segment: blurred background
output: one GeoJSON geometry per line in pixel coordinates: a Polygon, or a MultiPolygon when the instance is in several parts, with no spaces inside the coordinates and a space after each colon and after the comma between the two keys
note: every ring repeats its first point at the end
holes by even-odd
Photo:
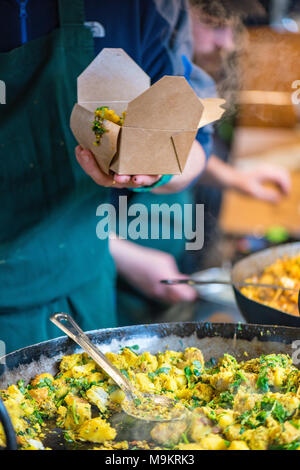
{"type": "MultiPolygon", "coordinates": [[[[259,200],[229,189],[223,190],[207,185],[197,185],[194,191],[196,202],[205,204],[205,248],[199,252],[186,252],[182,262],[184,271],[188,273],[199,273],[201,278],[228,277],[231,265],[243,256],[274,245],[292,241],[300,240],[300,105],[292,104],[292,95],[300,86],[295,81],[300,79],[300,2],[296,0],[272,0],[259,2],[236,2],[235,12],[231,8],[231,15],[226,15],[226,7],[217,17],[214,11],[199,12],[199,1],[191,2],[195,63],[208,72],[216,81],[220,96],[227,98],[227,116],[216,128],[213,153],[224,161],[242,169],[255,170],[258,164],[279,165],[290,172],[292,185],[291,192],[276,204],[259,200]]],[[[230,289],[214,286],[199,291],[201,298],[193,312],[186,310],[186,316],[197,320],[226,321],[243,321],[237,309],[230,289]],[[215,303],[216,294],[219,300],[215,303]]],[[[177,318],[181,307],[177,306],[169,311],[167,318],[177,318]]]]}
{"type": "MultiPolygon", "coordinates": [[[[189,293],[189,301],[182,301],[188,297],[178,287],[177,295],[171,299],[166,293],[159,296],[150,287],[157,284],[161,278],[177,278],[181,273],[203,280],[219,279],[230,280],[232,266],[240,259],[250,254],[281,244],[300,240],[300,104],[296,104],[298,94],[300,102],[300,0],[246,0],[189,0],[194,56],[192,61],[215,80],[219,96],[226,99],[226,115],[215,126],[213,148],[205,170],[196,183],[179,194],[173,194],[159,197],[159,203],[204,204],[204,247],[197,251],[186,251],[185,240],[167,240],[151,241],[150,246],[142,240],[140,245],[153,250],[149,252],[149,274],[146,279],[131,272],[125,277],[119,276],[117,301],[120,325],[143,323],[181,321],[244,322],[235,302],[232,288],[214,284],[197,289],[198,297],[189,293]],[[135,282],[128,282],[128,276],[135,282]]],[[[131,196],[131,203],[145,202],[145,195],[131,196]]],[[[157,202],[156,196],[147,194],[148,204],[157,202]]],[[[211,83],[211,79],[205,75],[202,83],[211,83]]],[[[135,260],[134,272],[138,266],[135,260]]]]}

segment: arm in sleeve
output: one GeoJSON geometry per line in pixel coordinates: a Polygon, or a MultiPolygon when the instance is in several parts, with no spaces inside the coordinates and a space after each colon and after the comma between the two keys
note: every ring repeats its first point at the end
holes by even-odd
{"type": "MultiPolygon", "coordinates": [[[[152,82],[157,81],[165,75],[180,75],[185,77],[199,97],[203,98],[216,96],[216,91],[214,83],[211,77],[198,67],[192,63],[193,49],[193,43],[191,33],[191,27],[187,1],[185,0],[143,0],[141,13],[142,21],[141,29],[142,49],[142,67],[151,78],[152,82]]],[[[207,126],[199,130],[196,138],[202,146],[208,159],[212,151],[212,143],[213,126],[207,126]]],[[[168,183],[173,176],[165,175],[155,185],[145,188],[141,188],[134,191],[148,191],[156,187],[168,183]]]]}

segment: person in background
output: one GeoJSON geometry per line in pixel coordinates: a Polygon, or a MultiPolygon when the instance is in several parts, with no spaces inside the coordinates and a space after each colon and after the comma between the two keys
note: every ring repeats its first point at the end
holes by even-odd
{"type": "MultiPolygon", "coordinates": [[[[250,0],[246,2],[241,2],[237,0],[190,0],[190,7],[194,49],[194,62],[213,77],[220,93],[236,92],[238,88],[238,81],[233,79],[237,74],[236,70],[228,70],[228,64],[234,67],[230,58],[237,49],[237,42],[242,21],[246,17],[263,16],[264,9],[258,0],[250,0]],[[226,74],[229,74],[230,86],[226,81],[226,74]]],[[[242,171],[225,164],[214,153],[209,160],[208,165],[198,182],[208,184],[214,184],[222,188],[230,188],[252,197],[274,203],[279,202],[282,196],[286,195],[290,189],[290,180],[288,172],[283,167],[262,165],[251,171],[242,171]],[[268,182],[275,183],[277,190],[263,185],[268,182]]],[[[234,103],[228,103],[229,107],[234,103]]]]}
{"type": "Polygon", "coordinates": [[[205,155],[199,140],[194,142],[188,166],[182,175],[174,177],[155,175],[106,175],[101,172],[92,153],[76,146],[77,163],[74,154],[76,143],[69,126],[71,111],[77,99],[76,86],[78,76],[104,47],[121,47],[155,80],[175,72],[164,39],[176,35],[175,26],[165,20],[165,11],[153,0],[116,0],[104,3],[92,0],[0,0],[0,78],[6,85],[6,103],[0,106],[0,325],[0,340],[5,343],[7,352],[58,336],[60,331],[48,320],[53,312],[65,311],[71,314],[84,330],[118,326],[115,305],[115,266],[109,250],[108,240],[96,239],[96,209],[100,204],[109,202],[111,197],[110,187],[140,189],[147,191],[177,191],[182,189],[201,173],[205,164],[205,155]]]}
{"type": "MultiPolygon", "coordinates": [[[[110,241],[112,253],[116,261],[118,272],[117,308],[120,324],[124,325],[162,320],[164,311],[171,305],[183,301],[193,301],[196,297],[195,291],[188,286],[164,286],[159,283],[160,279],[185,277],[181,271],[191,272],[195,267],[195,254],[185,252],[185,240],[148,240],[128,241],[115,239],[110,241]]],[[[246,14],[261,14],[263,10],[256,0],[244,4],[235,0],[220,1],[192,0],[189,18],[187,2],[176,2],[181,4],[181,8],[166,9],[170,23],[176,24],[176,39],[170,37],[167,46],[177,74],[186,76],[194,89],[201,98],[215,95],[215,86],[213,80],[202,70],[192,62],[194,52],[196,58],[203,58],[203,66],[214,64],[216,80],[224,57],[235,49],[235,27],[246,14]]],[[[194,180],[194,184],[179,194],[162,196],[165,189],[161,188],[159,196],[154,194],[155,190],[150,194],[131,194],[130,204],[142,203],[148,205],[166,203],[170,205],[177,203],[183,205],[195,202],[195,192],[198,203],[205,203],[211,212],[218,213],[220,189],[230,188],[258,199],[276,203],[290,191],[290,178],[287,170],[273,166],[262,166],[250,171],[242,171],[231,166],[214,154],[211,133],[206,143],[207,164],[200,177],[194,180]],[[278,190],[265,187],[266,182],[275,184],[278,190]]],[[[211,222],[210,214],[206,214],[205,223],[211,228],[210,235],[216,224],[216,218],[211,222]]],[[[167,5],[163,0],[159,5],[167,5]]]]}
{"type": "Polygon", "coordinates": [[[241,2],[237,0],[190,0],[190,7],[194,46],[194,61],[214,77],[219,93],[227,99],[227,105],[229,112],[220,124],[215,127],[213,151],[205,171],[194,189],[195,203],[205,203],[205,246],[201,253],[185,257],[185,270],[192,273],[208,261],[214,249],[215,240],[220,236],[217,228],[217,222],[221,207],[223,190],[230,189],[237,191],[249,197],[275,204],[280,202],[282,198],[289,194],[291,187],[290,175],[287,169],[276,165],[260,164],[255,168],[247,170],[242,170],[227,164],[233,139],[235,123],[235,111],[239,81],[237,61],[240,53],[243,49],[243,39],[245,31],[245,23],[256,24],[266,22],[267,18],[266,2],[251,0],[247,2],[241,2]]]}

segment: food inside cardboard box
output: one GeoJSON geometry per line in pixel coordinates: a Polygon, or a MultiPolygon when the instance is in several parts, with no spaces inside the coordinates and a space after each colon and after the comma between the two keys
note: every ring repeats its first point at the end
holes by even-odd
{"type": "Polygon", "coordinates": [[[175,175],[183,172],[192,144],[197,134],[198,129],[219,119],[225,111],[221,106],[225,100],[213,98],[200,100],[184,77],[175,76],[166,76],[150,87],[150,77],[121,49],[104,49],[78,78],[78,102],[74,107],[71,118],[71,129],[80,145],[92,151],[101,169],[108,175],[111,170],[119,174],[166,174],[175,175]]]}

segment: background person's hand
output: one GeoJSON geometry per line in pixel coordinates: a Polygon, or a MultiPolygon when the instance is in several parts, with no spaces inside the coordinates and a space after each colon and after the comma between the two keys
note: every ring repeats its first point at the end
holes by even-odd
{"type": "Polygon", "coordinates": [[[100,168],[92,152],[79,146],[77,146],[75,150],[76,158],[78,162],[82,168],[98,185],[106,187],[123,188],[138,188],[142,186],[151,186],[157,182],[161,177],[161,175],[135,175],[131,176],[127,175],[119,175],[115,174],[109,175],[105,174],[100,168]]]}
{"type": "Polygon", "coordinates": [[[278,165],[262,164],[250,169],[241,169],[224,162],[215,155],[212,155],[208,161],[207,166],[200,179],[200,183],[212,185],[225,189],[230,189],[260,200],[278,204],[282,198],[290,193],[291,189],[291,179],[289,171],[284,167],[278,165]]]}
{"type": "Polygon", "coordinates": [[[122,275],[128,282],[147,296],[166,303],[173,304],[182,301],[194,301],[197,297],[197,293],[193,288],[187,285],[169,286],[161,284],[159,280],[166,279],[183,279],[187,277],[179,272],[176,262],[173,256],[162,251],[143,247],[132,242],[118,239],[110,239],[110,249],[116,264],[118,273],[122,275]]]}
{"type": "Polygon", "coordinates": [[[239,175],[236,179],[235,189],[245,194],[257,199],[273,203],[279,203],[283,196],[288,195],[291,189],[291,181],[289,172],[283,167],[272,165],[265,165],[267,164],[256,167],[255,169],[239,171],[239,175]]]}

